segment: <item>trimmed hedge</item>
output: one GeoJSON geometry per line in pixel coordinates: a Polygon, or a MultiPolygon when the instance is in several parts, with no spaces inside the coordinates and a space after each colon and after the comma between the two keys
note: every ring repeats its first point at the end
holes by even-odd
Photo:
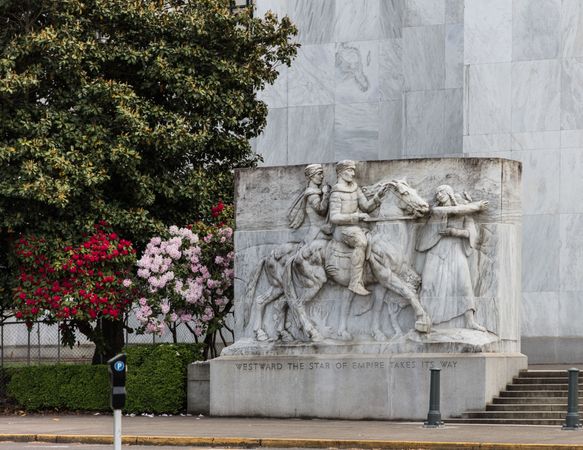
{"type": "MultiPolygon", "coordinates": [[[[9,396],[19,406],[29,411],[35,411],[48,409],[69,410],[104,411],[109,410],[109,378],[107,365],[62,365],[30,366],[9,369],[11,378],[7,388],[9,396]]],[[[128,368],[126,386],[128,395],[124,411],[128,413],[167,413],[174,414],[186,409],[186,372],[188,364],[201,358],[200,346],[184,344],[159,344],[144,346],[134,346],[126,348],[128,368]]]]}

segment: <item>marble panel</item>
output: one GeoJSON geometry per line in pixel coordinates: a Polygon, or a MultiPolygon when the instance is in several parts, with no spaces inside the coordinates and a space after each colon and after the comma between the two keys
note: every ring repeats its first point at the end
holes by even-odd
{"type": "Polygon", "coordinates": [[[404,18],[405,0],[382,0],[380,3],[380,9],[379,13],[380,17],[380,39],[390,39],[401,38],[404,18]]]}
{"type": "Polygon", "coordinates": [[[560,165],[561,151],[557,149],[556,150],[534,151],[527,150],[521,151],[511,151],[512,159],[522,161],[522,198],[523,212],[528,215],[541,214],[555,214],[559,212],[559,191],[560,165]]]}
{"type": "Polygon", "coordinates": [[[445,29],[444,25],[438,25],[436,26],[431,26],[408,28],[403,28],[403,71],[406,90],[420,90],[443,89],[445,81],[445,29]]]}
{"type": "Polygon", "coordinates": [[[404,85],[402,59],[403,50],[402,45],[402,39],[388,39],[379,41],[379,92],[381,101],[401,99],[404,85]]]}
{"type": "Polygon", "coordinates": [[[512,133],[512,150],[535,150],[557,148],[561,147],[561,133],[558,131],[543,131],[539,132],[530,132],[512,133]]]}
{"type": "Polygon", "coordinates": [[[498,152],[509,152],[511,149],[511,135],[508,133],[502,133],[500,134],[490,134],[468,135],[463,136],[463,149],[465,153],[473,154],[495,154],[495,156],[499,156],[498,152]]]}
{"type": "Polygon", "coordinates": [[[579,148],[579,147],[583,148],[583,130],[567,130],[561,131],[560,136],[561,148],[579,148]]]}
{"type": "Polygon", "coordinates": [[[445,0],[405,0],[405,6],[404,27],[414,27],[430,25],[437,25],[445,23],[445,0]]]}
{"type": "Polygon", "coordinates": [[[529,61],[512,63],[512,131],[520,132],[525,131],[543,131],[560,129],[560,111],[561,69],[559,60],[541,60],[539,61],[529,61]]]}
{"type": "Polygon", "coordinates": [[[522,265],[522,292],[555,291],[559,290],[559,265],[561,248],[559,236],[560,223],[558,215],[539,215],[523,215],[522,265]]]}
{"type": "Polygon", "coordinates": [[[373,103],[339,104],[335,107],[334,138],[334,156],[335,160],[351,159],[356,160],[371,160],[378,159],[379,147],[379,102],[373,103]]]}
{"type": "Polygon", "coordinates": [[[445,89],[444,110],[444,151],[449,154],[452,153],[459,153],[463,152],[463,91],[460,87],[459,89],[445,89]]]}
{"type": "Polygon", "coordinates": [[[263,157],[263,161],[262,166],[268,166],[288,164],[287,153],[287,140],[288,135],[287,131],[288,112],[287,108],[270,109],[267,119],[267,124],[261,135],[257,137],[255,145],[255,151],[263,157]]]}
{"type": "Polygon", "coordinates": [[[562,90],[561,95],[561,129],[583,129],[583,58],[571,58],[563,60],[562,69],[561,86],[562,90]]]}
{"type": "Polygon", "coordinates": [[[467,73],[465,83],[467,107],[467,128],[470,134],[485,134],[509,132],[511,128],[511,63],[500,63],[498,64],[482,64],[470,66],[467,73]]]}
{"type": "Polygon", "coordinates": [[[396,101],[382,102],[380,104],[379,141],[379,159],[395,159],[402,156],[402,125],[403,109],[402,100],[394,100],[396,101]]]}
{"type": "Polygon", "coordinates": [[[252,3],[254,3],[255,12],[254,13],[256,17],[263,17],[269,11],[277,15],[278,18],[282,18],[284,16],[288,14],[288,0],[256,0],[252,3]]]}
{"type": "Polygon", "coordinates": [[[405,94],[404,155],[410,156],[417,155],[430,155],[443,153],[444,127],[445,93],[442,89],[441,90],[428,91],[408,92],[405,94]]]}
{"type": "Polygon", "coordinates": [[[472,64],[502,62],[510,62],[512,57],[512,0],[466,0],[464,12],[465,41],[464,64],[472,64]]]}
{"type": "Polygon", "coordinates": [[[579,148],[561,149],[560,174],[559,180],[560,186],[560,213],[583,213],[583,202],[581,199],[581,194],[583,191],[583,145],[579,148]]]}
{"type": "Polygon", "coordinates": [[[560,240],[561,244],[560,251],[560,285],[561,291],[583,291],[583,214],[560,214],[560,240]]]}
{"type": "Polygon", "coordinates": [[[334,142],[334,105],[294,107],[288,108],[288,134],[294,137],[288,141],[288,164],[306,164],[320,162],[330,162],[334,160],[333,142],[334,142]]]}
{"type": "Polygon", "coordinates": [[[364,40],[372,40],[379,39],[380,35],[380,22],[379,18],[380,8],[380,0],[336,0],[335,19],[335,27],[334,36],[335,42],[342,42],[364,40]]]}
{"type": "Polygon", "coordinates": [[[524,292],[522,299],[522,320],[521,333],[523,337],[540,336],[559,336],[559,313],[560,304],[558,292],[524,292]]]}
{"type": "Polygon", "coordinates": [[[560,22],[561,0],[513,0],[512,39],[512,53],[514,61],[524,60],[549,59],[558,57],[560,46],[560,22]]]}
{"type": "Polygon", "coordinates": [[[455,24],[447,24],[445,30],[445,88],[458,88],[463,86],[463,64],[464,42],[464,29],[463,24],[459,23],[455,24]]]}
{"type": "Polygon", "coordinates": [[[445,0],[445,23],[463,23],[464,15],[464,0],[445,0]]]}
{"type": "Polygon", "coordinates": [[[257,98],[265,102],[269,108],[282,108],[287,106],[288,102],[288,75],[289,69],[287,65],[283,65],[278,68],[279,76],[272,85],[267,84],[264,90],[257,92],[257,98]]]}
{"type": "Polygon", "coordinates": [[[379,97],[379,41],[358,41],[356,42],[345,42],[336,44],[335,63],[335,103],[346,103],[369,102],[378,101],[379,97]]]}
{"type": "Polygon", "coordinates": [[[560,295],[558,311],[558,324],[560,324],[560,331],[559,336],[566,337],[579,337],[583,336],[583,326],[581,326],[581,319],[583,316],[583,291],[562,291],[560,295]]]}
{"type": "Polygon", "coordinates": [[[288,106],[326,105],[325,104],[334,104],[334,75],[335,53],[335,44],[323,44],[321,45],[304,45],[298,50],[298,54],[296,58],[293,62],[289,71],[288,86],[288,106]]]}
{"type": "Polygon", "coordinates": [[[298,27],[298,41],[303,44],[317,44],[333,42],[334,38],[335,8],[336,0],[320,0],[316,1],[310,0],[288,0],[289,15],[293,22],[298,27]]]}
{"type": "Polygon", "coordinates": [[[579,0],[562,0],[561,19],[562,57],[570,57],[583,56],[583,3],[579,0]]]}

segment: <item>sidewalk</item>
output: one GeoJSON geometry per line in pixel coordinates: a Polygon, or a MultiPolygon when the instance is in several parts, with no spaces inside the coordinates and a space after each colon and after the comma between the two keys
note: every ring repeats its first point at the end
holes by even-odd
{"type": "MultiPolygon", "coordinates": [[[[175,416],[171,417],[123,417],[123,443],[145,445],[190,446],[298,448],[375,448],[398,449],[478,449],[482,450],[515,449],[562,449],[583,450],[583,431],[563,431],[558,426],[507,426],[451,424],[439,429],[424,429],[421,423],[325,420],[189,417],[175,416]]],[[[112,442],[113,416],[34,415],[30,416],[0,416],[0,441],[78,442],[107,444],[112,442]]]]}

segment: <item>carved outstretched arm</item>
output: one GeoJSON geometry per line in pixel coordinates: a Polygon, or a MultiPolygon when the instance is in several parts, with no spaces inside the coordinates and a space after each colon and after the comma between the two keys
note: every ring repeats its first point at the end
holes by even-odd
{"type": "Polygon", "coordinates": [[[371,212],[379,207],[382,201],[382,197],[377,194],[374,195],[369,201],[360,189],[358,191],[358,204],[360,209],[368,213],[371,212]]]}
{"type": "Polygon", "coordinates": [[[452,206],[435,206],[432,208],[432,212],[441,214],[450,215],[465,215],[474,213],[482,211],[488,207],[488,201],[479,201],[462,205],[452,206]]]}

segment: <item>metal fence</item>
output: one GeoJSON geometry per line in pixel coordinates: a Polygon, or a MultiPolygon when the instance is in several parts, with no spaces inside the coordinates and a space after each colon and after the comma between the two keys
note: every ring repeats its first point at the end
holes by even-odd
{"type": "MultiPolygon", "coordinates": [[[[0,369],[13,365],[23,365],[65,363],[91,363],[95,347],[83,334],[77,333],[77,342],[72,348],[61,345],[61,334],[58,322],[51,325],[41,322],[34,322],[29,329],[25,322],[15,321],[0,322],[0,369]]],[[[169,333],[162,336],[147,334],[138,334],[125,331],[125,345],[153,344],[157,343],[174,342],[173,336],[169,333]]],[[[177,331],[177,343],[195,343],[194,336],[185,328],[179,327],[177,331]]],[[[131,314],[126,323],[130,328],[137,329],[137,324],[131,314]]]]}

